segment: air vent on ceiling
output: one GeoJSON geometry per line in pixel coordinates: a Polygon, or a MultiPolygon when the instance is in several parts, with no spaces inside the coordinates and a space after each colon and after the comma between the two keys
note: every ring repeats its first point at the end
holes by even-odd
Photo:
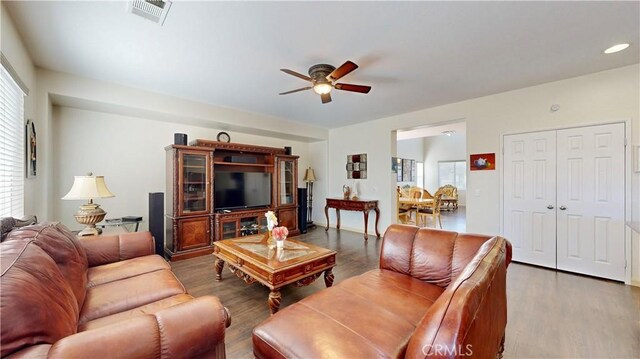
{"type": "Polygon", "coordinates": [[[134,14],[159,24],[163,25],[167,14],[171,6],[171,0],[130,0],[128,3],[128,11],[134,14]]]}

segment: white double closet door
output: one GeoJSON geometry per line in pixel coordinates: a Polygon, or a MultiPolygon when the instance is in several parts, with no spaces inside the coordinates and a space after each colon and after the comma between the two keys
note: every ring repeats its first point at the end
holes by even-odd
{"type": "Polygon", "coordinates": [[[625,212],[625,172],[624,123],[557,130],[504,136],[504,187],[503,220],[504,236],[513,244],[513,260],[526,263],[622,281],[625,275],[624,227],[625,212]]]}

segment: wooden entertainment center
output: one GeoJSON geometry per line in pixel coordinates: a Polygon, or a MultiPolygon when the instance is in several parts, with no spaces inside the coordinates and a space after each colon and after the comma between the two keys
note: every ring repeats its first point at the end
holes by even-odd
{"type": "Polygon", "coordinates": [[[263,233],[267,231],[265,213],[270,210],[276,213],[280,226],[287,226],[290,237],[300,234],[298,225],[297,172],[297,156],[285,154],[285,149],[205,140],[198,139],[187,145],[171,145],[166,147],[166,177],[165,216],[166,220],[165,251],[168,258],[173,261],[213,253],[213,243],[219,240],[263,233]],[[237,173],[265,173],[271,176],[270,197],[272,203],[262,206],[221,210],[215,208],[215,175],[222,172],[237,173]]]}

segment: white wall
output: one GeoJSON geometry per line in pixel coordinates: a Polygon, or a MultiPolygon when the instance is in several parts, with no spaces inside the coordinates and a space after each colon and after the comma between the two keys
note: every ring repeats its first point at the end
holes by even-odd
{"type": "MultiPolygon", "coordinates": [[[[145,119],[149,121],[146,130],[135,132],[125,143],[117,136],[112,135],[117,128],[112,127],[104,128],[96,122],[96,128],[84,126],[90,138],[108,138],[130,151],[135,151],[138,146],[147,146],[141,142],[157,143],[160,149],[173,142],[173,132],[184,132],[185,128],[195,129],[190,139],[201,137],[215,140],[215,135],[221,130],[229,132],[233,141],[268,145],[273,144],[307,143],[326,140],[328,133],[326,129],[239,110],[221,107],[137,89],[42,69],[38,69],[37,116],[44,119],[39,134],[39,141],[44,153],[42,174],[45,184],[42,189],[34,194],[38,204],[44,213],[43,220],[54,219],[60,213],[54,213],[57,207],[66,205],[60,203],[60,179],[54,158],[59,150],[54,142],[54,134],[57,133],[59,143],[78,140],[55,128],[58,124],[54,117],[52,110],[57,103],[63,107],[87,110],[96,114],[109,113],[115,118],[145,119]],[[162,134],[162,140],[157,142],[149,136],[144,136],[149,133],[155,135],[162,134]],[[207,133],[206,137],[194,133],[207,133]]],[[[304,167],[311,162],[305,159],[299,164],[304,167]]]]}
{"type": "MultiPolygon", "coordinates": [[[[36,116],[36,95],[37,91],[36,72],[33,62],[19,35],[11,18],[6,10],[4,3],[0,3],[0,10],[1,16],[0,47],[2,52],[6,57],[15,71],[28,88],[30,93],[25,99],[25,125],[27,119],[33,120],[36,126],[37,135],[39,140],[42,119],[36,116]]],[[[41,173],[35,178],[25,179],[25,199],[24,210],[25,214],[35,214],[39,218],[43,218],[46,212],[45,209],[38,205],[35,193],[41,192],[44,187],[44,176],[41,174],[43,166],[39,166],[38,171],[41,173]]],[[[39,162],[43,159],[39,152],[39,162]]],[[[39,150],[43,148],[39,146],[39,150]]]]}
{"type": "MultiPolygon", "coordinates": [[[[391,173],[389,163],[396,150],[392,137],[397,129],[410,128],[465,118],[467,123],[467,153],[496,153],[497,171],[472,171],[468,177],[468,193],[473,194],[467,197],[467,228],[469,232],[500,234],[501,136],[506,133],[529,131],[631,119],[633,144],[640,144],[639,114],[640,110],[640,65],[629,66],[451,104],[330,130],[329,135],[329,175],[328,194],[338,196],[345,180],[344,161],[345,156],[352,153],[368,153],[369,178],[362,181],[361,196],[379,199],[382,213],[381,224],[382,231],[392,222],[395,204],[391,173]],[[551,112],[549,107],[553,104],[561,105],[559,111],[551,112]]],[[[634,234],[632,251],[634,260],[632,264],[633,279],[640,282],[640,245],[638,236],[634,234]]],[[[362,215],[354,212],[343,212],[342,217],[344,227],[362,231],[362,215]]],[[[629,208],[635,221],[639,216],[639,174],[634,174],[631,194],[634,202],[629,208]]]]}
{"type": "MultiPolygon", "coordinates": [[[[116,197],[97,201],[108,213],[108,217],[119,217],[127,215],[139,215],[145,217],[145,221],[140,228],[147,228],[148,200],[148,192],[165,192],[165,147],[173,142],[173,134],[177,132],[186,133],[189,139],[215,139],[219,130],[107,113],[55,106],[53,110],[53,198],[53,208],[52,219],[63,223],[69,227],[79,229],[84,227],[75,222],[73,215],[82,201],[60,201],[71,187],[74,175],[82,175],[90,171],[98,175],[104,175],[107,185],[116,197]]],[[[291,146],[293,154],[299,155],[299,186],[303,186],[304,169],[310,165],[309,144],[302,142],[231,132],[233,142],[278,147],[291,146]]]]}
{"type": "MultiPolygon", "coordinates": [[[[415,160],[420,162],[424,162],[424,144],[422,138],[414,138],[416,139],[397,140],[397,148],[396,157],[404,159],[410,159],[415,160]]],[[[400,187],[407,185],[411,186],[415,186],[417,182],[415,181],[402,181],[397,183],[400,187]]]]}
{"type": "MultiPolygon", "coordinates": [[[[451,136],[447,136],[443,135],[426,137],[424,139],[425,177],[425,186],[433,195],[439,187],[438,174],[438,161],[448,161],[467,160],[466,141],[466,134],[457,132],[451,136]]],[[[460,189],[458,191],[459,198],[458,203],[461,207],[466,205],[466,190],[460,189]]],[[[470,173],[467,169],[467,175],[470,173]]]]}

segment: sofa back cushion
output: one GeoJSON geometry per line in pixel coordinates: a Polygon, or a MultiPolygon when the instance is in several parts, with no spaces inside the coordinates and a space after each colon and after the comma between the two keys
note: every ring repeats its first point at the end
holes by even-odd
{"type": "Polygon", "coordinates": [[[65,226],[59,223],[43,223],[12,230],[7,237],[6,241],[17,240],[33,240],[35,244],[45,251],[55,262],[72,290],[76,299],[78,307],[82,307],[86,295],[88,262],[86,253],[76,236],[69,231],[65,226]]]}
{"type": "Polygon", "coordinates": [[[482,245],[492,237],[483,235],[464,234],[448,231],[394,224],[389,227],[385,233],[381,249],[380,262],[380,268],[391,270],[408,275],[420,280],[446,288],[455,279],[474,256],[482,245]]]}
{"type": "Polygon", "coordinates": [[[507,243],[504,238],[494,237],[484,243],[460,274],[430,308],[420,322],[408,344],[406,358],[455,357],[471,357],[488,358],[495,357],[505,330],[507,317],[506,294],[506,253],[507,243]]]}
{"type": "Polygon", "coordinates": [[[32,240],[8,240],[0,244],[0,332],[0,356],[4,357],[21,349],[36,344],[52,344],[60,339],[76,332],[79,311],[75,295],[53,259],[32,240]]]}

